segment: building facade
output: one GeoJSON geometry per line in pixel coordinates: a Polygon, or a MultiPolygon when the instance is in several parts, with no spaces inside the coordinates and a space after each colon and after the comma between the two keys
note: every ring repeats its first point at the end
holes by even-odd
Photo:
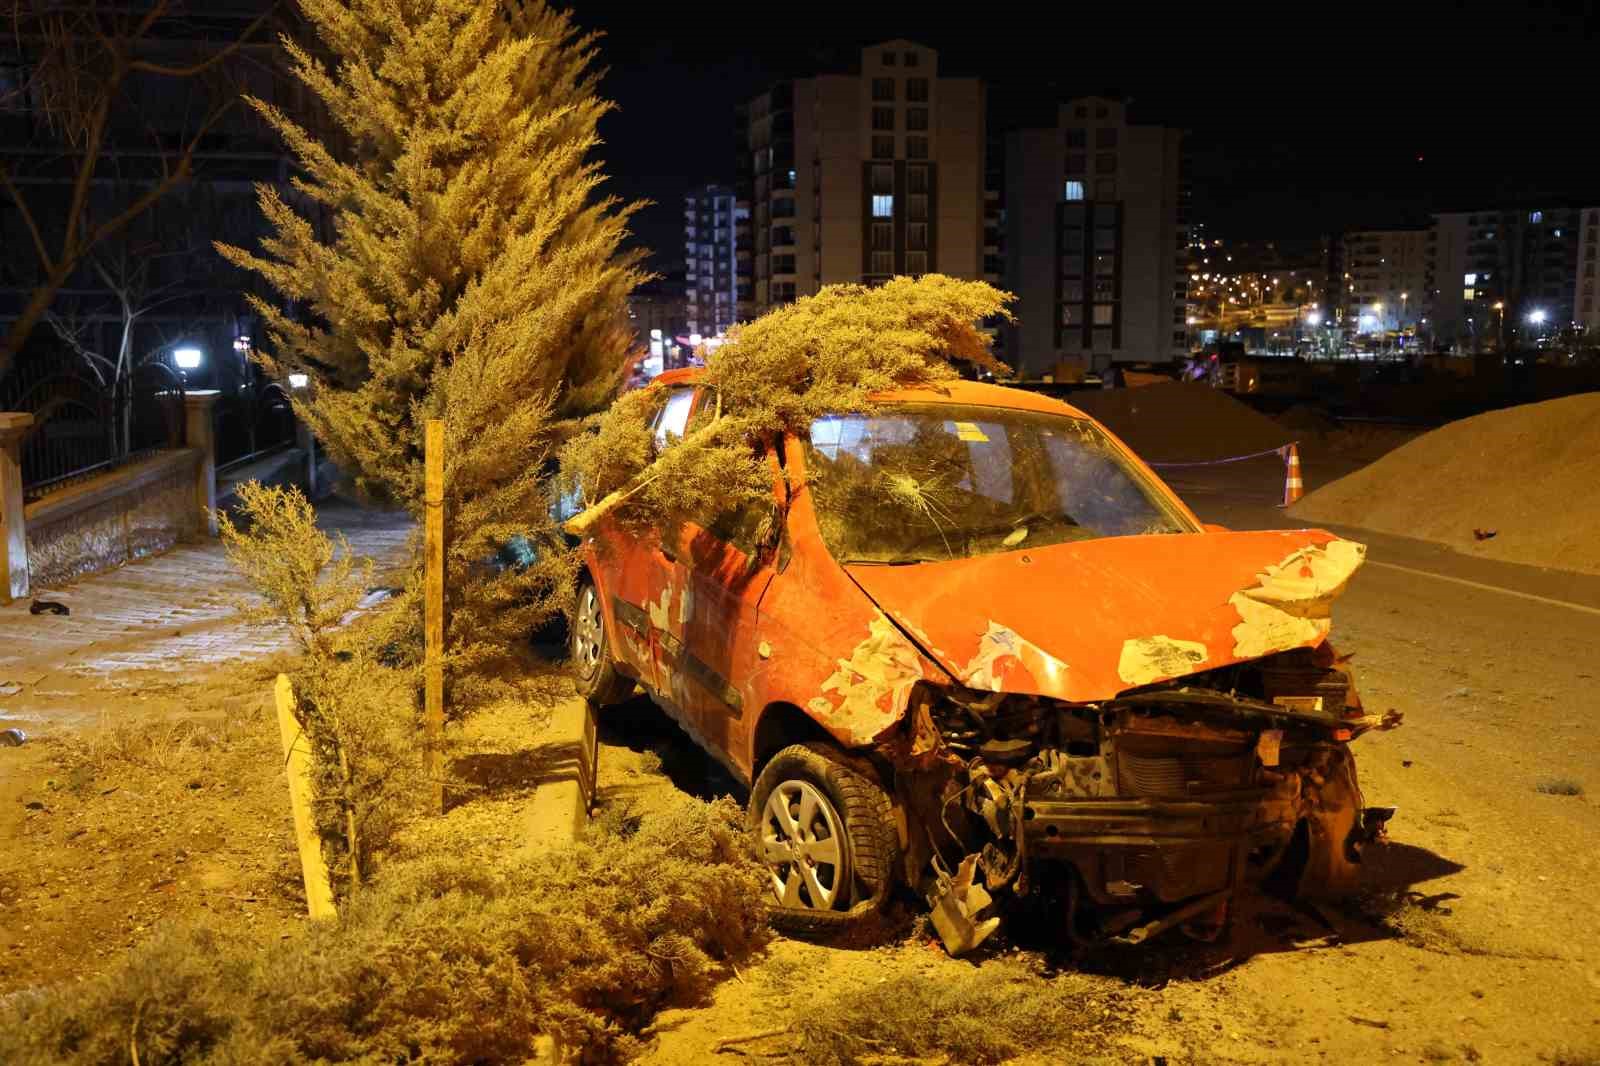
{"type": "Polygon", "coordinates": [[[690,333],[711,337],[722,336],[739,318],[739,239],[748,236],[749,206],[738,201],[731,186],[708,185],[685,194],[685,295],[687,327],[690,333]]]}
{"type": "Polygon", "coordinates": [[[937,272],[969,280],[984,277],[985,89],[978,79],[939,76],[937,51],[907,40],[892,40],[862,49],[856,70],[781,82],[739,110],[740,194],[750,204],[749,308],[753,315],[817,291],[822,285],[845,282],[877,283],[895,276],[937,272]]]}
{"type": "Polygon", "coordinates": [[[1014,131],[1006,140],[1004,208],[1005,287],[1017,295],[1016,323],[1008,327],[1008,356],[1021,377],[1051,375],[1061,363],[1097,370],[1118,362],[1173,359],[1187,350],[1186,314],[1188,241],[1181,131],[1128,123],[1122,101],[1085,97],[1061,104],[1055,127],[1014,131]]]}
{"type": "Polygon", "coordinates": [[[1600,207],[1589,207],[1582,210],[1582,221],[1579,230],[1580,241],[1574,290],[1575,324],[1590,341],[1600,337],[1600,294],[1597,290],[1597,268],[1600,264],[1600,207]]]}
{"type": "Polygon", "coordinates": [[[1589,217],[1598,209],[1554,206],[1435,214],[1432,232],[1430,330],[1437,345],[1467,351],[1531,344],[1539,338],[1570,329],[1582,313],[1584,290],[1580,264],[1594,261],[1580,256],[1580,250],[1594,247],[1582,243],[1594,229],[1589,217]]]}
{"type": "Polygon", "coordinates": [[[1363,335],[1394,332],[1417,334],[1427,315],[1432,238],[1428,228],[1394,229],[1347,231],[1341,236],[1339,260],[1343,268],[1331,294],[1334,315],[1347,335],[1363,335]]]}

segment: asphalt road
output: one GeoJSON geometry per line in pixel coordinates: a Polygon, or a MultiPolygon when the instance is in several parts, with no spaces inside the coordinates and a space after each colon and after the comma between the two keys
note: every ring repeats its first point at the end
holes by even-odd
{"type": "MultiPolygon", "coordinates": [[[[1366,1053],[1418,1045],[1417,1028],[1433,1029],[1428,1041],[1470,1059],[1455,1045],[1468,1041],[1487,1061],[1530,1062],[1564,1051],[1600,1055],[1600,941],[1596,887],[1600,872],[1600,577],[1471,558],[1439,545],[1335,526],[1332,531],[1368,544],[1368,560],[1334,608],[1333,643],[1353,654],[1358,684],[1369,711],[1401,710],[1403,727],[1363,738],[1356,746],[1367,804],[1399,807],[1389,831],[1393,846],[1377,878],[1407,897],[1427,958],[1396,957],[1386,947],[1357,952],[1348,973],[1331,972],[1333,983],[1367,1005],[1354,1010],[1394,1012],[1391,1028],[1362,1027],[1332,1045],[1366,1053]],[[1555,794],[1580,787],[1583,795],[1555,794]]],[[[1203,519],[1236,528],[1291,528],[1298,524],[1281,511],[1281,464],[1269,462],[1173,473],[1170,482],[1203,519]]],[[[1282,998],[1269,967],[1256,970],[1264,996],[1282,998]]],[[[1311,488],[1338,469],[1308,478],[1311,488]]]]}

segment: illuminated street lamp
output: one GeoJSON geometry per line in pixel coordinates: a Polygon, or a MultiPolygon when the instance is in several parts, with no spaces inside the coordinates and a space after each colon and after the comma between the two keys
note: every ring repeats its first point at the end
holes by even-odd
{"type": "Polygon", "coordinates": [[[173,353],[174,362],[179,369],[186,371],[197,369],[202,362],[203,354],[200,349],[192,347],[176,348],[173,353]]]}
{"type": "Polygon", "coordinates": [[[1547,315],[1545,311],[1541,309],[1536,309],[1527,314],[1528,321],[1536,325],[1541,325],[1546,321],[1547,315]]]}
{"type": "Polygon", "coordinates": [[[307,387],[309,383],[309,379],[308,374],[297,372],[288,374],[288,382],[292,389],[302,389],[307,387]]]}

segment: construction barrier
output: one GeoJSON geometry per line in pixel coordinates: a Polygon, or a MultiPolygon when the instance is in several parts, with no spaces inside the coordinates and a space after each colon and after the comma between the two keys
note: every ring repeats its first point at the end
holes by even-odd
{"type": "Polygon", "coordinates": [[[1155,469],[1188,468],[1223,465],[1276,454],[1285,462],[1285,486],[1282,507],[1288,507],[1303,496],[1303,482],[1298,451],[1298,441],[1273,449],[1214,460],[1178,462],[1150,462],[1146,464],[1155,469]]]}

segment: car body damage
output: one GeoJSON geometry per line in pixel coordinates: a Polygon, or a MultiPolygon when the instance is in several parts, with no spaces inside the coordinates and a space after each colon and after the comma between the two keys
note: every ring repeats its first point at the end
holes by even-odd
{"type": "Polygon", "coordinates": [[[1227,921],[1235,895],[1263,881],[1296,893],[1338,895],[1354,888],[1361,845],[1381,830],[1386,813],[1365,808],[1348,744],[1366,731],[1395,724],[1365,714],[1347,662],[1329,644],[1332,607],[1364,560],[1364,546],[1320,530],[1209,531],[1133,454],[1078,411],[1045,398],[967,382],[895,396],[906,408],[819,420],[808,439],[789,436],[776,451],[773,535],[758,543],[718,531],[756,526],[716,515],[650,540],[610,528],[596,534],[608,549],[589,553],[620,673],[635,679],[704,746],[753,786],[752,826],[762,824],[776,883],[796,884],[793,855],[836,855],[833,877],[872,880],[855,888],[805,871],[803,901],[823,910],[882,902],[884,861],[891,853],[898,880],[927,898],[936,927],[952,953],[978,946],[1017,899],[1055,908],[1069,939],[1139,943],[1174,927],[1211,936],[1227,921]],[[807,829],[779,800],[789,794],[839,799],[838,818],[807,829]],[[887,817],[893,842],[830,848],[827,836],[887,817]],[[826,741],[850,789],[806,769],[826,741]],[[768,759],[795,751],[793,781],[769,782],[768,759]],[[883,808],[851,807],[867,789],[882,789],[883,808]]]}

